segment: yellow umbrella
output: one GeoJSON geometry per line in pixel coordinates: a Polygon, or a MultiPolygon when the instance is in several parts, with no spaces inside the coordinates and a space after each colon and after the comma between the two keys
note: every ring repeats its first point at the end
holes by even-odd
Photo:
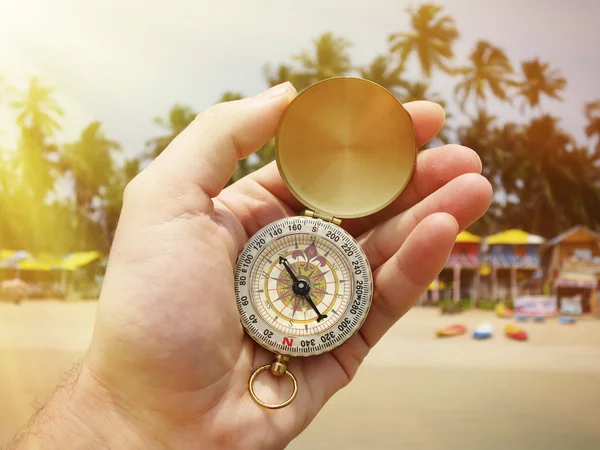
{"type": "Polygon", "coordinates": [[[100,253],[96,251],[89,251],[87,252],[78,252],[67,255],[63,258],[56,268],[73,271],[90,263],[99,258],[100,258],[100,253]]]}
{"type": "Polygon", "coordinates": [[[542,244],[545,240],[540,236],[534,235],[518,229],[509,229],[509,230],[496,234],[487,237],[486,242],[490,245],[501,244],[514,245],[537,244],[542,244]]]}
{"type": "Polygon", "coordinates": [[[21,270],[47,271],[52,270],[52,265],[47,262],[38,260],[34,258],[30,258],[16,263],[16,267],[21,270]]]}
{"type": "Polygon", "coordinates": [[[41,253],[35,256],[23,251],[0,250],[0,263],[4,262],[4,265],[21,270],[43,271],[62,270],[73,271],[92,262],[100,257],[100,253],[96,251],[80,252],[71,253],[61,258],[48,253],[41,253]]]}
{"type": "Polygon", "coordinates": [[[469,231],[463,231],[457,236],[456,241],[458,243],[479,243],[483,242],[481,237],[468,232],[469,231]]]}

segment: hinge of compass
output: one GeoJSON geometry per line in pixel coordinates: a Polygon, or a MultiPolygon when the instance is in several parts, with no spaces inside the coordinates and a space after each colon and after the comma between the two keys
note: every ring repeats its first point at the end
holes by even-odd
{"type": "Polygon", "coordinates": [[[330,215],[328,215],[310,210],[305,210],[304,212],[304,216],[306,216],[323,220],[323,221],[330,222],[334,224],[339,226],[341,223],[341,219],[336,218],[330,215]]]}

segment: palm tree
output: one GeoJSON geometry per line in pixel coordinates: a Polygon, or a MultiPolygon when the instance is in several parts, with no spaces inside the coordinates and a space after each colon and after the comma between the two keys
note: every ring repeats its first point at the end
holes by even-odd
{"type": "Polygon", "coordinates": [[[140,171],[142,167],[142,161],[137,158],[131,158],[124,161],[123,165],[113,172],[113,176],[108,186],[108,189],[104,192],[102,197],[103,211],[103,222],[102,227],[106,242],[112,242],[122,207],[124,189],[127,185],[140,171]]]}
{"type": "Polygon", "coordinates": [[[168,146],[171,141],[193,122],[197,114],[187,106],[176,104],[171,109],[167,118],[165,119],[157,117],[152,121],[167,131],[167,134],[148,140],[146,144],[150,149],[148,157],[155,158],[168,146]]]}
{"type": "Polygon", "coordinates": [[[504,210],[505,220],[510,221],[510,226],[525,227],[532,232],[548,237],[555,235],[567,228],[583,223],[595,228],[600,225],[600,171],[593,163],[593,157],[587,150],[577,146],[572,137],[560,129],[556,118],[546,115],[532,119],[530,123],[520,127],[512,127],[511,132],[505,134],[495,143],[501,148],[504,159],[502,163],[502,184],[508,198],[515,198],[519,200],[509,202],[504,210]]]}
{"type": "Polygon", "coordinates": [[[64,115],[53,96],[54,88],[43,86],[38,82],[37,78],[33,77],[30,81],[29,87],[26,93],[18,100],[12,102],[11,106],[20,112],[17,118],[18,126],[40,131],[43,136],[53,136],[55,132],[61,128],[55,117],[64,115]]]}
{"type": "Polygon", "coordinates": [[[333,77],[345,75],[351,71],[352,67],[348,50],[352,44],[347,40],[341,37],[337,37],[330,33],[326,33],[313,40],[314,46],[314,56],[308,50],[292,57],[292,59],[299,62],[302,68],[299,73],[304,75],[311,83],[333,77]]]}
{"type": "Polygon", "coordinates": [[[268,63],[263,68],[263,73],[269,86],[277,85],[289,80],[299,92],[305,89],[314,83],[328,78],[346,75],[353,70],[348,49],[352,44],[344,38],[335,36],[331,33],[325,33],[313,40],[314,51],[305,51],[299,54],[292,56],[292,60],[300,64],[299,69],[287,64],[280,64],[274,72],[268,63]]]}
{"type": "Polygon", "coordinates": [[[537,59],[522,62],[523,79],[519,84],[519,93],[524,99],[522,110],[527,106],[533,108],[540,107],[540,101],[542,94],[557,100],[562,100],[559,94],[566,88],[566,79],[560,75],[558,70],[551,70],[548,63],[542,63],[537,59]]]}
{"type": "Polygon", "coordinates": [[[499,131],[496,126],[497,117],[489,114],[485,109],[479,109],[474,117],[470,118],[468,123],[459,127],[457,133],[459,143],[475,150],[482,161],[482,175],[488,179],[492,185],[494,193],[500,195],[494,195],[491,206],[486,214],[473,226],[473,231],[482,234],[488,234],[496,231],[497,224],[502,223],[502,212],[504,205],[501,200],[504,192],[501,181],[501,177],[503,160],[501,152],[499,152],[497,143],[499,131]]]}
{"type": "Polygon", "coordinates": [[[463,145],[473,149],[477,152],[482,162],[482,175],[484,176],[497,187],[498,183],[495,177],[498,173],[501,157],[497,152],[496,140],[499,132],[496,127],[497,117],[488,113],[486,109],[480,108],[474,117],[472,117],[468,123],[458,128],[458,142],[463,145]]]}
{"type": "Polygon", "coordinates": [[[360,69],[360,74],[362,78],[375,82],[388,90],[398,97],[400,96],[398,89],[404,88],[408,88],[409,83],[401,77],[405,68],[401,65],[393,66],[390,56],[385,55],[378,55],[369,66],[360,69]]]}
{"type": "Polygon", "coordinates": [[[447,73],[454,72],[447,64],[454,58],[452,47],[459,34],[453,18],[447,15],[441,15],[442,7],[431,3],[427,3],[420,6],[416,11],[412,7],[407,8],[411,18],[412,31],[392,34],[388,39],[391,45],[390,51],[399,55],[400,62],[403,66],[411,53],[416,53],[420,62],[422,72],[429,78],[433,68],[438,68],[447,73]]]}
{"type": "Polygon", "coordinates": [[[75,142],[65,145],[61,160],[64,171],[69,174],[73,183],[74,201],[70,209],[73,223],[73,232],[69,243],[76,248],[96,248],[107,249],[110,245],[109,237],[102,231],[106,226],[106,195],[113,186],[115,178],[116,166],[113,153],[121,150],[119,143],[108,138],[103,130],[101,122],[93,121],[81,133],[80,138],[75,142]]]}
{"type": "Polygon", "coordinates": [[[81,133],[79,140],[65,146],[62,158],[63,167],[73,178],[76,205],[82,214],[89,215],[95,213],[94,201],[103,195],[114,176],[115,164],[113,152],[122,150],[119,143],[106,137],[100,122],[95,121],[89,124],[81,133]]]}
{"type": "Polygon", "coordinates": [[[459,69],[459,73],[463,73],[464,79],[455,87],[455,95],[460,98],[459,102],[461,110],[464,111],[466,100],[472,95],[474,95],[478,108],[482,108],[486,99],[486,90],[489,89],[496,98],[508,102],[507,89],[515,83],[511,78],[513,70],[508,58],[503,50],[490,44],[486,41],[480,40],[473,51],[469,56],[470,66],[459,69]]]}
{"type": "Polygon", "coordinates": [[[15,161],[15,170],[23,187],[23,195],[28,195],[28,206],[33,209],[39,207],[52,189],[57,175],[56,155],[59,151],[58,147],[49,140],[61,126],[56,119],[64,114],[53,96],[54,89],[40,84],[36,78],[32,78],[27,91],[19,96],[19,98],[11,103],[11,107],[17,110],[17,124],[20,129],[17,157],[15,161]]]}

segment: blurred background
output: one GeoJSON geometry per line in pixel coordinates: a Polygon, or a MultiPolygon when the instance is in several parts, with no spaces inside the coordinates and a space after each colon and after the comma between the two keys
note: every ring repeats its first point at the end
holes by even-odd
{"type": "MultiPolygon", "coordinates": [[[[300,91],[316,81],[339,75],[359,76],[383,85],[403,102],[425,99],[445,106],[448,122],[431,147],[454,141],[475,149],[496,194],[487,215],[459,236],[447,266],[417,304],[370,355],[352,385],[337,396],[291,448],[469,449],[479,447],[495,448],[596,449],[600,444],[600,331],[597,276],[600,272],[600,91],[598,58],[600,5],[596,0],[414,1],[371,0],[367,2],[317,1],[67,0],[0,0],[0,444],[5,443],[53,390],[62,372],[83,356],[90,339],[96,303],[126,184],[205,108],[214,103],[251,96],[288,79],[300,91]]],[[[231,183],[275,159],[273,142],[268,143],[254,156],[239,162],[231,183]]]]}

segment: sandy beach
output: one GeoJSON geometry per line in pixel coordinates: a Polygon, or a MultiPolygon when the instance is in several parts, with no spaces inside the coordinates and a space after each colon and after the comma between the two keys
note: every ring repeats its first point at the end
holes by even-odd
{"type": "MultiPolygon", "coordinates": [[[[371,353],[352,384],[333,398],[320,415],[299,438],[288,447],[292,450],[311,449],[470,449],[600,449],[600,320],[589,316],[573,326],[560,325],[553,318],[545,323],[526,323],[521,325],[531,334],[528,342],[509,341],[499,332],[508,321],[484,312],[472,312],[450,317],[440,315],[436,309],[415,308],[400,321],[371,353]],[[498,333],[493,339],[481,342],[472,340],[468,335],[444,339],[434,338],[434,329],[457,320],[471,328],[483,320],[490,320],[498,333]]],[[[65,303],[49,301],[35,301],[18,306],[0,303],[0,444],[7,443],[18,427],[33,413],[36,403],[48,397],[63,373],[83,355],[90,340],[96,302],[65,303]]]]}

